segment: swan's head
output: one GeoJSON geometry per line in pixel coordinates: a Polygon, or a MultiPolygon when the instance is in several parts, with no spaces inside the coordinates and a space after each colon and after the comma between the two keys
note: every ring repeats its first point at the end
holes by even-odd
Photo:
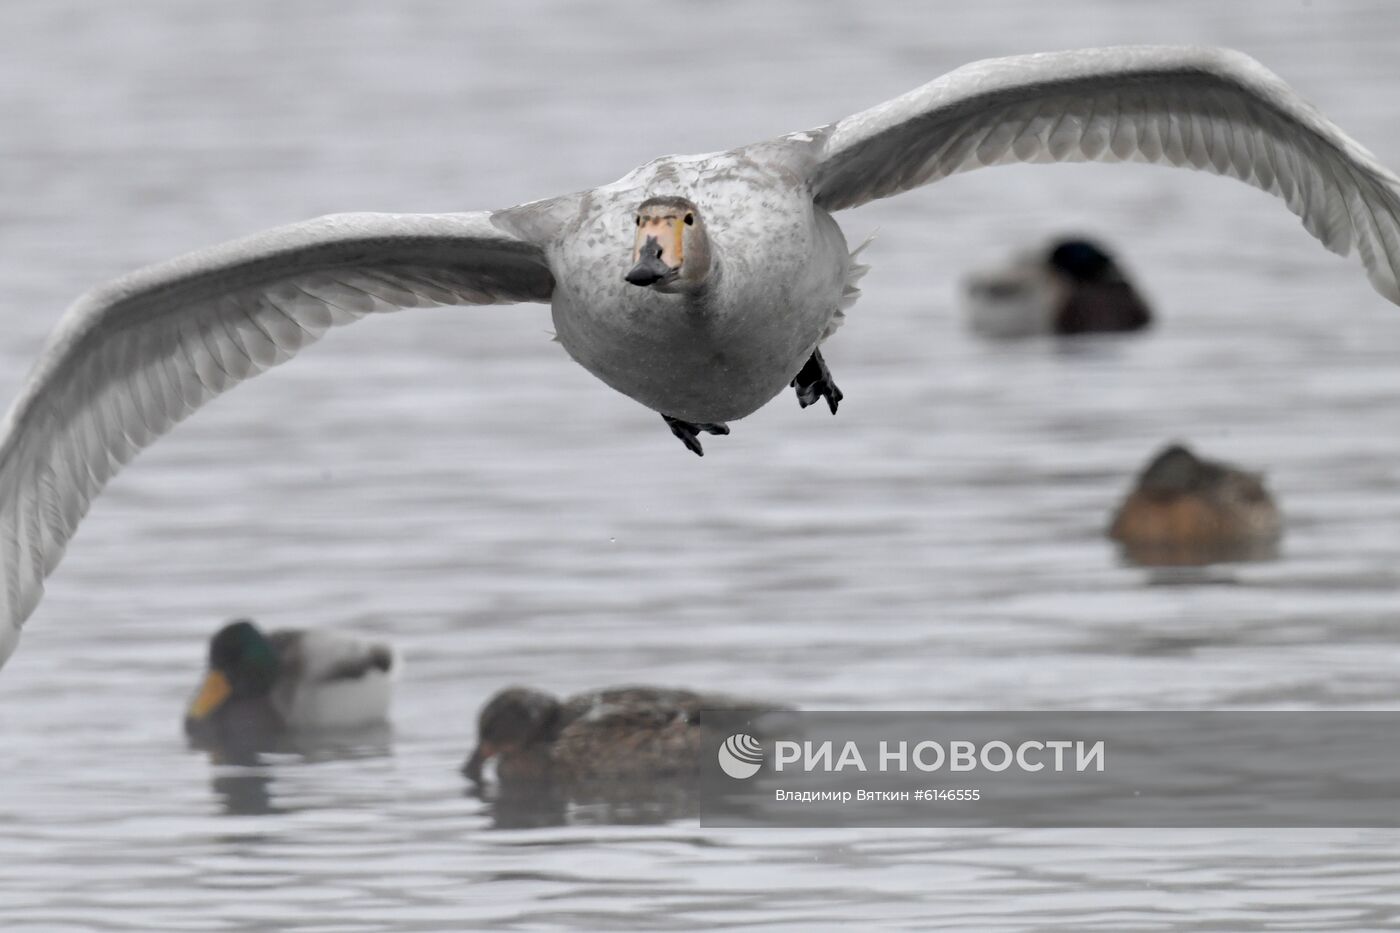
{"type": "Polygon", "coordinates": [[[711,268],[711,250],[703,219],[697,205],[682,197],[654,197],[643,202],[634,214],[635,236],[631,259],[633,265],[624,278],[630,284],[641,287],[653,287],[663,291],[679,291],[697,287],[703,283],[711,268]]]}
{"type": "Polygon", "coordinates": [[[498,755],[518,755],[545,748],[557,736],[562,708],[558,699],[540,691],[522,687],[511,687],[498,692],[483,708],[478,719],[478,744],[462,768],[463,775],[480,785],[484,763],[498,755]]]}
{"type": "Polygon", "coordinates": [[[210,641],[208,669],[204,680],[187,710],[187,722],[200,722],[214,715],[230,700],[264,697],[271,692],[280,672],[281,661],[276,649],[257,627],[249,620],[236,620],[223,627],[210,641]]]}

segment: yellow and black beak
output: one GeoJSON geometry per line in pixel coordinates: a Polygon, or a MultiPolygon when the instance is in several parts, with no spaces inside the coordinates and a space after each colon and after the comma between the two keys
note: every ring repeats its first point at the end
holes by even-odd
{"type": "Polygon", "coordinates": [[[209,670],[198,692],[188,708],[187,717],[192,720],[197,721],[205,719],[222,705],[231,694],[231,686],[226,676],[218,670],[209,670]]]}

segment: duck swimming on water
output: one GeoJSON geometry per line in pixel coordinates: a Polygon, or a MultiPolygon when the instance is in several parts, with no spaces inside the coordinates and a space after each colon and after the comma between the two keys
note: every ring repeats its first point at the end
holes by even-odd
{"type": "Polygon", "coordinates": [[[495,760],[497,781],[504,785],[560,784],[573,785],[607,782],[651,781],[669,777],[693,778],[699,773],[702,756],[715,753],[716,742],[702,721],[701,710],[773,710],[772,704],[680,689],[633,686],[608,688],[576,695],[564,700],[532,688],[516,686],[502,689],[487,702],[478,716],[478,744],[461,768],[464,775],[475,784],[482,784],[485,763],[495,760]]]}
{"type": "Polygon", "coordinates": [[[1200,457],[1183,444],[1171,443],[1155,454],[1140,474],[1135,485],[1113,516],[1108,535],[1122,545],[1125,556],[1135,563],[1147,565],[1200,565],[1224,561],[1272,557],[1283,530],[1282,516],[1261,475],[1226,463],[1200,457]]]}
{"type": "Polygon", "coordinates": [[[1149,326],[1152,315],[1147,304],[1111,254],[1097,242],[1081,238],[1059,238],[1042,251],[1019,255],[1001,268],[980,271],[970,276],[965,284],[965,302],[971,329],[984,336],[998,338],[1052,334],[1064,336],[1092,333],[1135,331],[1149,326]]]}
{"type": "Polygon", "coordinates": [[[252,745],[291,731],[317,731],[361,728],[385,722],[388,712],[392,680],[398,675],[398,657],[392,646],[322,629],[285,629],[266,633],[249,619],[237,619],[226,624],[210,639],[207,670],[185,713],[184,729],[193,744],[205,746],[252,745]]]}
{"type": "Polygon", "coordinates": [[[437,214],[339,214],[275,229],[139,270],[80,297],[58,324],[0,430],[0,660],[9,656],[81,517],[114,472],[178,421],[229,387],[291,357],[336,325],[403,307],[533,301],[550,303],[558,339],[572,358],[605,383],[656,412],[691,451],[702,453],[700,434],[719,435],[791,386],[804,406],[823,400],[834,413],[842,397],[821,348],[841,323],[864,271],[831,213],[913,189],[954,173],[1013,162],[1136,161],[1163,163],[1232,176],[1281,197],[1314,236],[1339,254],[1357,247],[1375,289],[1400,303],[1400,180],[1263,66],[1237,51],[1187,47],[1121,47],[1020,56],[973,63],[889,101],[829,124],[723,152],[658,158],[601,187],[495,211],[437,214]]]}

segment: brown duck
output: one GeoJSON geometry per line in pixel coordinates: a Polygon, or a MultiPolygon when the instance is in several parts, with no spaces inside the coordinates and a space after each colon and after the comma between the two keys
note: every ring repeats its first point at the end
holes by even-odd
{"type": "Polygon", "coordinates": [[[610,781],[646,781],[658,778],[695,776],[704,754],[713,754],[721,737],[712,736],[701,723],[701,709],[773,709],[770,704],[684,690],[634,686],[601,689],[562,700],[544,692],[519,686],[501,690],[486,703],[478,718],[478,744],[461,769],[471,781],[481,784],[484,763],[495,758],[498,783],[505,785],[537,782],[583,784],[610,781]]]}
{"type": "Polygon", "coordinates": [[[1279,509],[1264,484],[1262,475],[1224,463],[1200,458],[1182,444],[1171,444],[1156,455],[1141,473],[1136,484],[1114,516],[1109,531],[1110,537],[1124,544],[1130,558],[1143,563],[1202,563],[1264,555],[1282,535],[1282,521],[1279,509]]]}

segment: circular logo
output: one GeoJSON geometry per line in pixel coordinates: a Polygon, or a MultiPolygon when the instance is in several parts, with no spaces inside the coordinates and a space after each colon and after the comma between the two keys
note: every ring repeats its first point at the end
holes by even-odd
{"type": "Polygon", "coordinates": [[[725,774],[734,779],[747,779],[756,774],[762,765],[763,751],[761,743],[750,735],[739,733],[730,736],[723,742],[718,751],[718,761],[725,774]]]}

